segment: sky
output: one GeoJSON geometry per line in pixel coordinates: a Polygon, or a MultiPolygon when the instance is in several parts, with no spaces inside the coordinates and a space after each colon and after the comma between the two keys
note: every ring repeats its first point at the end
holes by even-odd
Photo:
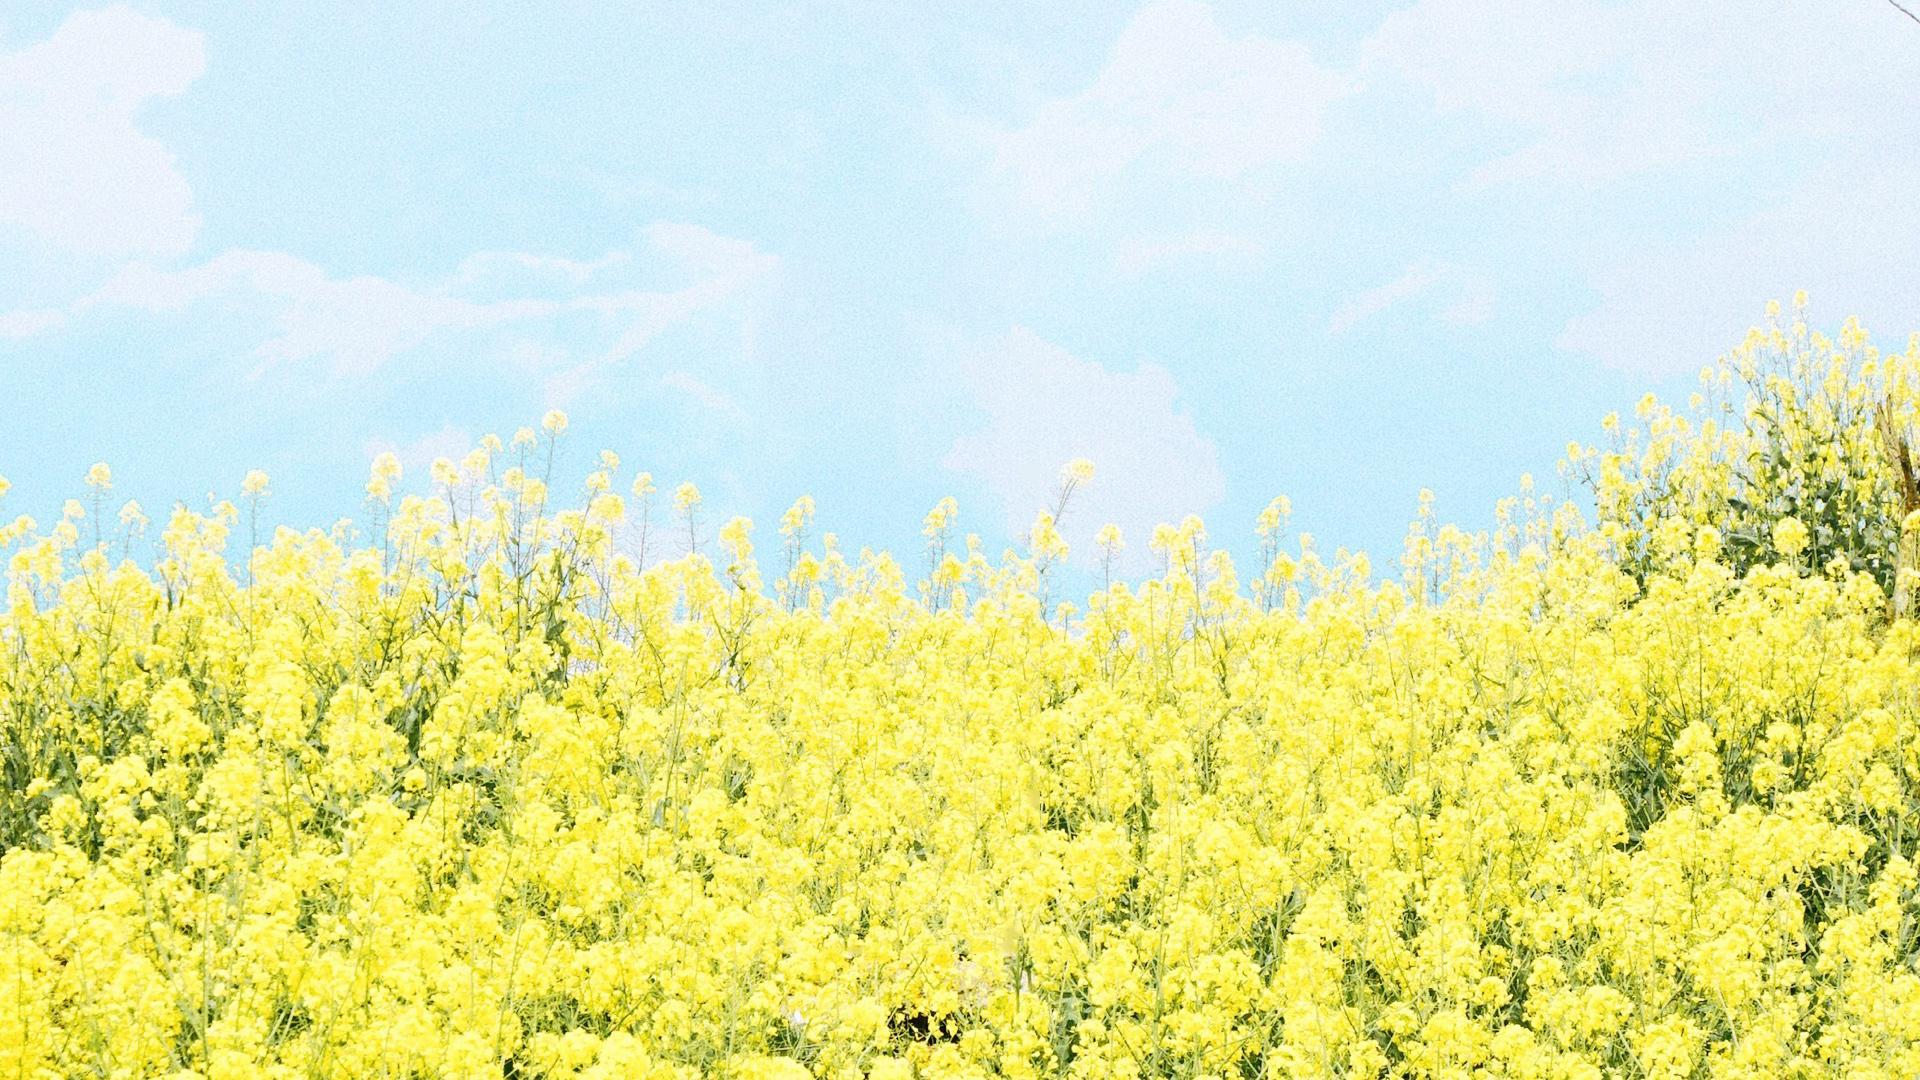
{"type": "Polygon", "coordinates": [[[696,482],[713,516],[752,515],[767,545],[782,508],[806,493],[843,544],[918,552],[920,517],[945,495],[993,551],[1024,531],[1070,458],[1091,458],[1098,473],[1069,506],[1066,534],[1082,553],[1099,524],[1117,522],[1139,560],[1153,524],[1198,512],[1220,544],[1248,545],[1259,508],[1283,493],[1316,541],[1392,558],[1424,487],[1445,519],[1480,525],[1530,471],[1551,491],[1561,450],[1649,390],[1677,397],[1777,299],[1808,289],[1817,326],[1859,315],[1881,344],[1902,346],[1920,317],[1920,25],[1883,0],[1637,0],[1075,4],[353,2],[267,5],[160,0],[103,7],[11,0],[0,8],[0,472],[14,484],[0,511],[53,518],[97,460],[150,512],[236,495],[249,468],[272,475],[266,520],[305,528],[360,513],[370,458],[392,450],[419,491],[431,460],[565,410],[562,471],[584,476],[603,447],[662,483],[696,482]]]}

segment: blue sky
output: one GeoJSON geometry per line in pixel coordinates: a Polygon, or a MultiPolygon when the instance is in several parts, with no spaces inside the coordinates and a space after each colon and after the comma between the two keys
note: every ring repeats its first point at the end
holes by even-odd
{"type": "Polygon", "coordinates": [[[696,481],[715,514],[749,513],[767,530],[795,495],[812,494],[843,541],[917,551],[919,517],[944,494],[960,499],[961,525],[998,547],[1044,503],[1062,462],[1086,455],[1100,471],[1071,514],[1070,540],[1112,519],[1142,553],[1151,523],[1198,511],[1219,539],[1240,543],[1269,497],[1290,495],[1298,529],[1390,557],[1425,486],[1444,517],[1477,525],[1526,470],[1548,479],[1562,447],[1649,389],[1677,395],[1775,299],[1806,288],[1822,325],[1858,314],[1885,344],[1920,327],[1920,27],[1880,0],[1733,2],[1450,0],[1283,5],[1175,0],[1140,5],[153,3],[97,8],[12,0],[0,12],[0,472],[15,483],[6,508],[50,517],[97,459],[150,511],[234,493],[249,467],[272,474],[271,520],[305,526],[357,513],[369,458],[392,448],[419,482],[430,460],[565,408],[575,472],[605,446],[666,483],[696,481]]]}

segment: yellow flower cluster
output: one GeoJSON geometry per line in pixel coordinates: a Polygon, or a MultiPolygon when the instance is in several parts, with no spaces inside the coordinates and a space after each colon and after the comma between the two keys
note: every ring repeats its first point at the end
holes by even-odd
{"type": "Polygon", "coordinates": [[[1586,482],[1597,501],[1598,526],[1624,564],[1638,576],[1690,551],[1701,527],[1711,527],[1730,564],[1740,570],[1784,559],[1820,568],[1836,557],[1893,588],[1903,523],[1920,505],[1920,452],[1910,434],[1920,427],[1920,334],[1910,339],[1904,352],[1881,352],[1855,320],[1831,337],[1808,327],[1805,293],[1796,296],[1790,323],[1772,303],[1766,326],[1752,330],[1740,346],[1701,372],[1700,390],[1680,409],[1647,394],[1626,426],[1616,414],[1604,422],[1612,440],[1607,447],[1569,446],[1567,468],[1586,482]]]}
{"type": "Polygon", "coordinates": [[[1807,524],[1781,524],[1781,559],[1736,575],[1711,530],[1694,527],[1655,573],[1637,578],[1572,507],[1526,493],[1491,535],[1470,536],[1421,514],[1397,580],[1283,541],[1284,499],[1258,518],[1261,564],[1245,582],[1196,520],[1155,533],[1164,572],[1049,609],[1043,569],[1065,555],[1050,514],[1024,556],[949,543],[958,509],[944,501],[927,517],[928,573],[919,583],[885,554],[845,558],[802,500],[781,522],[785,571],[765,582],[744,519],[724,524],[711,562],[696,530],[697,489],[672,493],[688,542],[680,559],[646,556],[650,476],[615,496],[618,460],[605,454],[574,510],[551,507],[542,437],[529,432],[434,467],[434,495],[398,497],[399,463],[375,463],[376,534],[279,531],[234,567],[224,553],[241,511],[174,512],[152,564],[114,563],[71,514],[50,530],[11,525],[0,671],[0,1076],[771,1078],[1919,1076],[1920,644],[1869,573],[1797,559],[1807,524]]]}

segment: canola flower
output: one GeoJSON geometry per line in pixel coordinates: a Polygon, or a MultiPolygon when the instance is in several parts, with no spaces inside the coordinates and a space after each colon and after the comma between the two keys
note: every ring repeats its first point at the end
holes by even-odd
{"type": "MultiPolygon", "coordinates": [[[[1920,1074],[1919,684],[1914,623],[1887,619],[1885,584],[1793,515],[1776,519],[1758,559],[1680,495],[1631,527],[1603,490],[1598,525],[1526,485],[1486,536],[1439,524],[1424,498],[1396,579],[1284,539],[1284,499],[1256,520],[1260,564],[1244,580],[1196,518],[1155,532],[1160,575],[1106,584],[1077,607],[1046,605],[1044,567],[1065,556],[1057,506],[1035,526],[1032,550],[991,560],[945,500],[927,515],[928,575],[917,584],[885,553],[846,558],[803,498],[780,521],[785,571],[767,583],[745,519],[725,522],[712,560],[692,541],[697,489],[673,492],[691,542],[675,559],[642,556],[650,475],[621,495],[610,454],[563,508],[538,476],[567,423],[558,416],[436,469],[431,495],[400,495],[400,463],[384,454],[371,471],[375,532],[280,530],[233,565],[235,506],[172,513],[150,564],[114,559],[75,503],[50,530],[23,519],[0,528],[8,558],[0,669],[0,1076],[341,1077],[1906,1077],[1920,1074]]],[[[1120,532],[1100,530],[1109,572],[1120,532]]],[[[1680,446],[1669,460],[1726,460],[1680,446]]]]}

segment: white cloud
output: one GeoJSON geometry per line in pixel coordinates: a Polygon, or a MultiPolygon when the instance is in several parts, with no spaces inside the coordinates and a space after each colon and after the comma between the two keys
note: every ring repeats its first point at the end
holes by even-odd
{"type": "Polygon", "coordinates": [[[711,386],[686,371],[673,370],[660,377],[660,385],[664,388],[674,390],[685,395],[710,412],[724,417],[736,423],[742,422],[747,418],[744,410],[732,396],[711,386]]]}
{"type": "Polygon", "coordinates": [[[1115,254],[1115,265],[1125,275],[1136,276],[1165,263],[1198,259],[1215,260],[1251,260],[1265,254],[1264,246],[1254,240],[1222,230],[1202,228],[1164,237],[1139,236],[1122,243],[1115,254]]]}
{"type": "Polygon", "coordinates": [[[1495,295],[1493,283],[1482,274],[1451,263],[1424,260],[1410,265],[1397,279],[1356,295],[1341,306],[1330,319],[1329,332],[1336,335],[1346,332],[1355,325],[1389,309],[1415,299],[1438,295],[1443,305],[1436,313],[1438,318],[1451,325],[1478,325],[1491,317],[1495,295]]]}
{"type": "Polygon", "coordinates": [[[646,240],[654,249],[677,259],[687,268],[712,276],[733,279],[748,277],[771,270],[777,263],[776,258],[760,251],[749,241],[720,235],[700,225],[672,222],[656,222],[645,229],[646,240]]]}
{"type": "Polygon", "coordinates": [[[54,309],[28,309],[0,314],[0,338],[11,339],[26,339],[56,329],[65,323],[66,319],[64,312],[54,309]]]}
{"type": "Polygon", "coordinates": [[[564,406],[611,368],[628,360],[661,333],[701,310],[724,301],[753,282],[774,273],[780,265],[778,257],[760,251],[748,241],[722,236],[701,226],[677,223],[654,223],[644,233],[649,246],[702,277],[692,285],[673,292],[632,291],[581,297],[574,301],[575,306],[616,317],[625,325],[612,345],[595,356],[546,380],[545,393],[550,406],[564,406]]]}
{"type": "Polygon", "coordinates": [[[1083,456],[1096,462],[1096,479],[1076,495],[1069,510],[1067,533],[1081,552],[1090,551],[1090,535],[1104,522],[1119,524],[1132,550],[1144,553],[1153,525],[1209,510],[1224,497],[1225,484],[1214,443],[1197,430],[1191,416],[1179,406],[1176,382],[1166,368],[1144,362],[1131,372],[1112,371],[1017,327],[1006,337],[977,352],[963,367],[969,391],[988,417],[986,427],[957,439],[942,463],[947,468],[977,477],[1002,503],[1009,533],[1020,536],[1053,495],[1064,463],[1083,456]]]}
{"type": "Polygon", "coordinates": [[[1915,201],[1912,180],[1920,161],[1903,168],[1856,169],[1849,163],[1816,174],[1785,200],[1731,227],[1696,240],[1667,241],[1636,250],[1595,272],[1599,306],[1570,320],[1555,345],[1628,371],[1657,374],[1694,371],[1740,343],[1747,328],[1760,322],[1766,299],[1788,300],[1798,288],[1810,291],[1817,321],[1831,329],[1854,314],[1883,342],[1903,348],[1907,335],[1920,329],[1920,202],[1915,201]],[[1860,222],[1859,228],[1835,227],[1844,222],[1860,222]]]}
{"type": "MultiPolygon", "coordinates": [[[[161,269],[141,262],[127,265],[98,290],[74,303],[66,312],[40,310],[0,313],[0,332],[25,337],[103,308],[173,314],[208,299],[224,298],[259,307],[273,332],[253,350],[261,370],[282,365],[324,361],[336,375],[367,375],[440,335],[510,325],[535,325],[570,314],[600,314],[611,331],[612,343],[591,359],[555,375],[576,393],[604,369],[628,360],[663,331],[724,300],[778,264],[778,258],[696,226],[658,224],[645,232],[650,251],[692,272],[696,280],[678,290],[584,288],[600,270],[633,262],[633,253],[615,252],[589,263],[529,254],[492,252],[467,260],[446,280],[418,287],[371,274],[337,279],[312,262],[278,251],[232,250],[185,269],[161,269]],[[553,275],[572,285],[557,295],[522,295],[482,301],[458,294],[502,267],[553,275]]],[[[554,352],[523,340],[511,352],[513,362],[556,361],[554,352]]]]}
{"type": "Polygon", "coordinates": [[[234,250],[192,268],[168,271],[141,264],[130,265],[75,307],[77,313],[100,307],[127,307],[152,312],[172,312],[209,297],[232,295],[268,300],[276,308],[271,320],[277,332],[254,350],[263,368],[318,359],[327,361],[338,375],[366,375],[439,333],[549,316],[561,310],[559,302],[544,300],[513,300],[484,303],[418,290],[375,275],[336,279],[310,262],[279,252],[234,250]]]}
{"type": "Polygon", "coordinates": [[[618,317],[625,327],[615,342],[591,363],[603,367],[626,360],[642,349],[663,331],[732,293],[742,279],[722,276],[707,278],[683,289],[667,292],[636,290],[579,297],[573,303],[576,307],[618,317]]]}
{"type": "Polygon", "coordinates": [[[1911,23],[1885,4],[1794,4],[1761,10],[1743,0],[1674,4],[1658,0],[1577,0],[1549,5],[1522,0],[1421,0],[1389,16],[1365,48],[1369,76],[1392,73],[1429,92],[1438,108],[1484,118],[1504,130],[1503,148],[1467,173],[1466,186],[1568,190],[1581,200],[1624,192],[1620,182],[1679,174],[1693,192],[1723,181],[1729,199],[1696,209],[1682,195],[1650,202],[1667,219],[1636,233],[1603,220],[1564,256],[1599,296],[1598,304],[1568,321],[1556,344],[1639,374],[1691,371],[1738,343],[1767,300],[1807,288],[1827,318],[1858,314],[1884,334],[1904,335],[1920,319],[1920,209],[1910,177],[1920,174],[1920,80],[1887,76],[1912,69],[1920,45],[1911,23]]]}
{"type": "Polygon", "coordinates": [[[1366,62],[1388,68],[1431,93],[1440,111],[1475,110],[1518,124],[1542,128],[1563,121],[1578,103],[1607,89],[1598,82],[1617,63],[1625,28],[1595,3],[1582,0],[1548,6],[1521,0],[1423,0],[1392,12],[1365,44],[1366,62]]]}
{"type": "Polygon", "coordinates": [[[516,284],[553,282],[579,287],[604,270],[631,263],[631,252],[613,251],[593,260],[576,260],[563,257],[508,251],[486,251],[473,254],[462,261],[453,278],[454,285],[516,284]]]}
{"type": "Polygon", "coordinates": [[[1547,5],[1532,0],[1421,0],[1388,16],[1363,49],[1368,74],[1391,73],[1430,93],[1438,110],[1484,116],[1520,135],[1524,142],[1481,163],[1467,178],[1468,187],[1547,181],[1578,188],[1679,165],[1759,154],[1803,154],[1807,148],[1779,143],[1795,137],[1843,141],[1894,123],[1886,134],[1910,141],[1916,79],[1890,80],[1883,73],[1912,67],[1913,51],[1890,9],[1875,5],[1797,5],[1763,12],[1744,0],[1705,0],[1681,5],[1655,0],[1575,0],[1547,5]]]}
{"type": "Polygon", "coordinates": [[[1364,48],[1367,65],[1391,71],[1431,94],[1439,111],[1479,113],[1522,133],[1531,140],[1482,164],[1467,178],[1470,187],[1549,178],[1566,184],[1592,184],[1702,156],[1725,153],[1724,127],[1706,123],[1698,108],[1715,83],[1692,38],[1706,6],[1689,4],[1685,16],[1646,0],[1623,5],[1584,0],[1549,5],[1519,0],[1425,0],[1390,14],[1364,48]]]}
{"type": "Polygon", "coordinates": [[[150,100],[181,94],[205,69],[202,34],[122,6],[70,15],[47,39],[0,56],[0,226],[18,227],[55,245],[85,254],[177,254],[189,248],[201,224],[192,207],[192,193],[167,147],[138,128],[137,115],[150,100]]]}
{"type": "Polygon", "coordinates": [[[1146,162],[1172,176],[1232,181],[1262,167],[1301,160],[1316,141],[1326,107],[1354,89],[1349,79],[1317,64],[1302,43],[1259,37],[1230,38],[1216,23],[1209,7],[1194,0],[1155,0],[1137,12],[1122,33],[1098,79],[1080,93],[1043,104],[1025,125],[1013,130],[989,132],[993,175],[1010,187],[1017,200],[1048,214],[1070,215],[1088,210],[1117,179],[1146,162]]]}

